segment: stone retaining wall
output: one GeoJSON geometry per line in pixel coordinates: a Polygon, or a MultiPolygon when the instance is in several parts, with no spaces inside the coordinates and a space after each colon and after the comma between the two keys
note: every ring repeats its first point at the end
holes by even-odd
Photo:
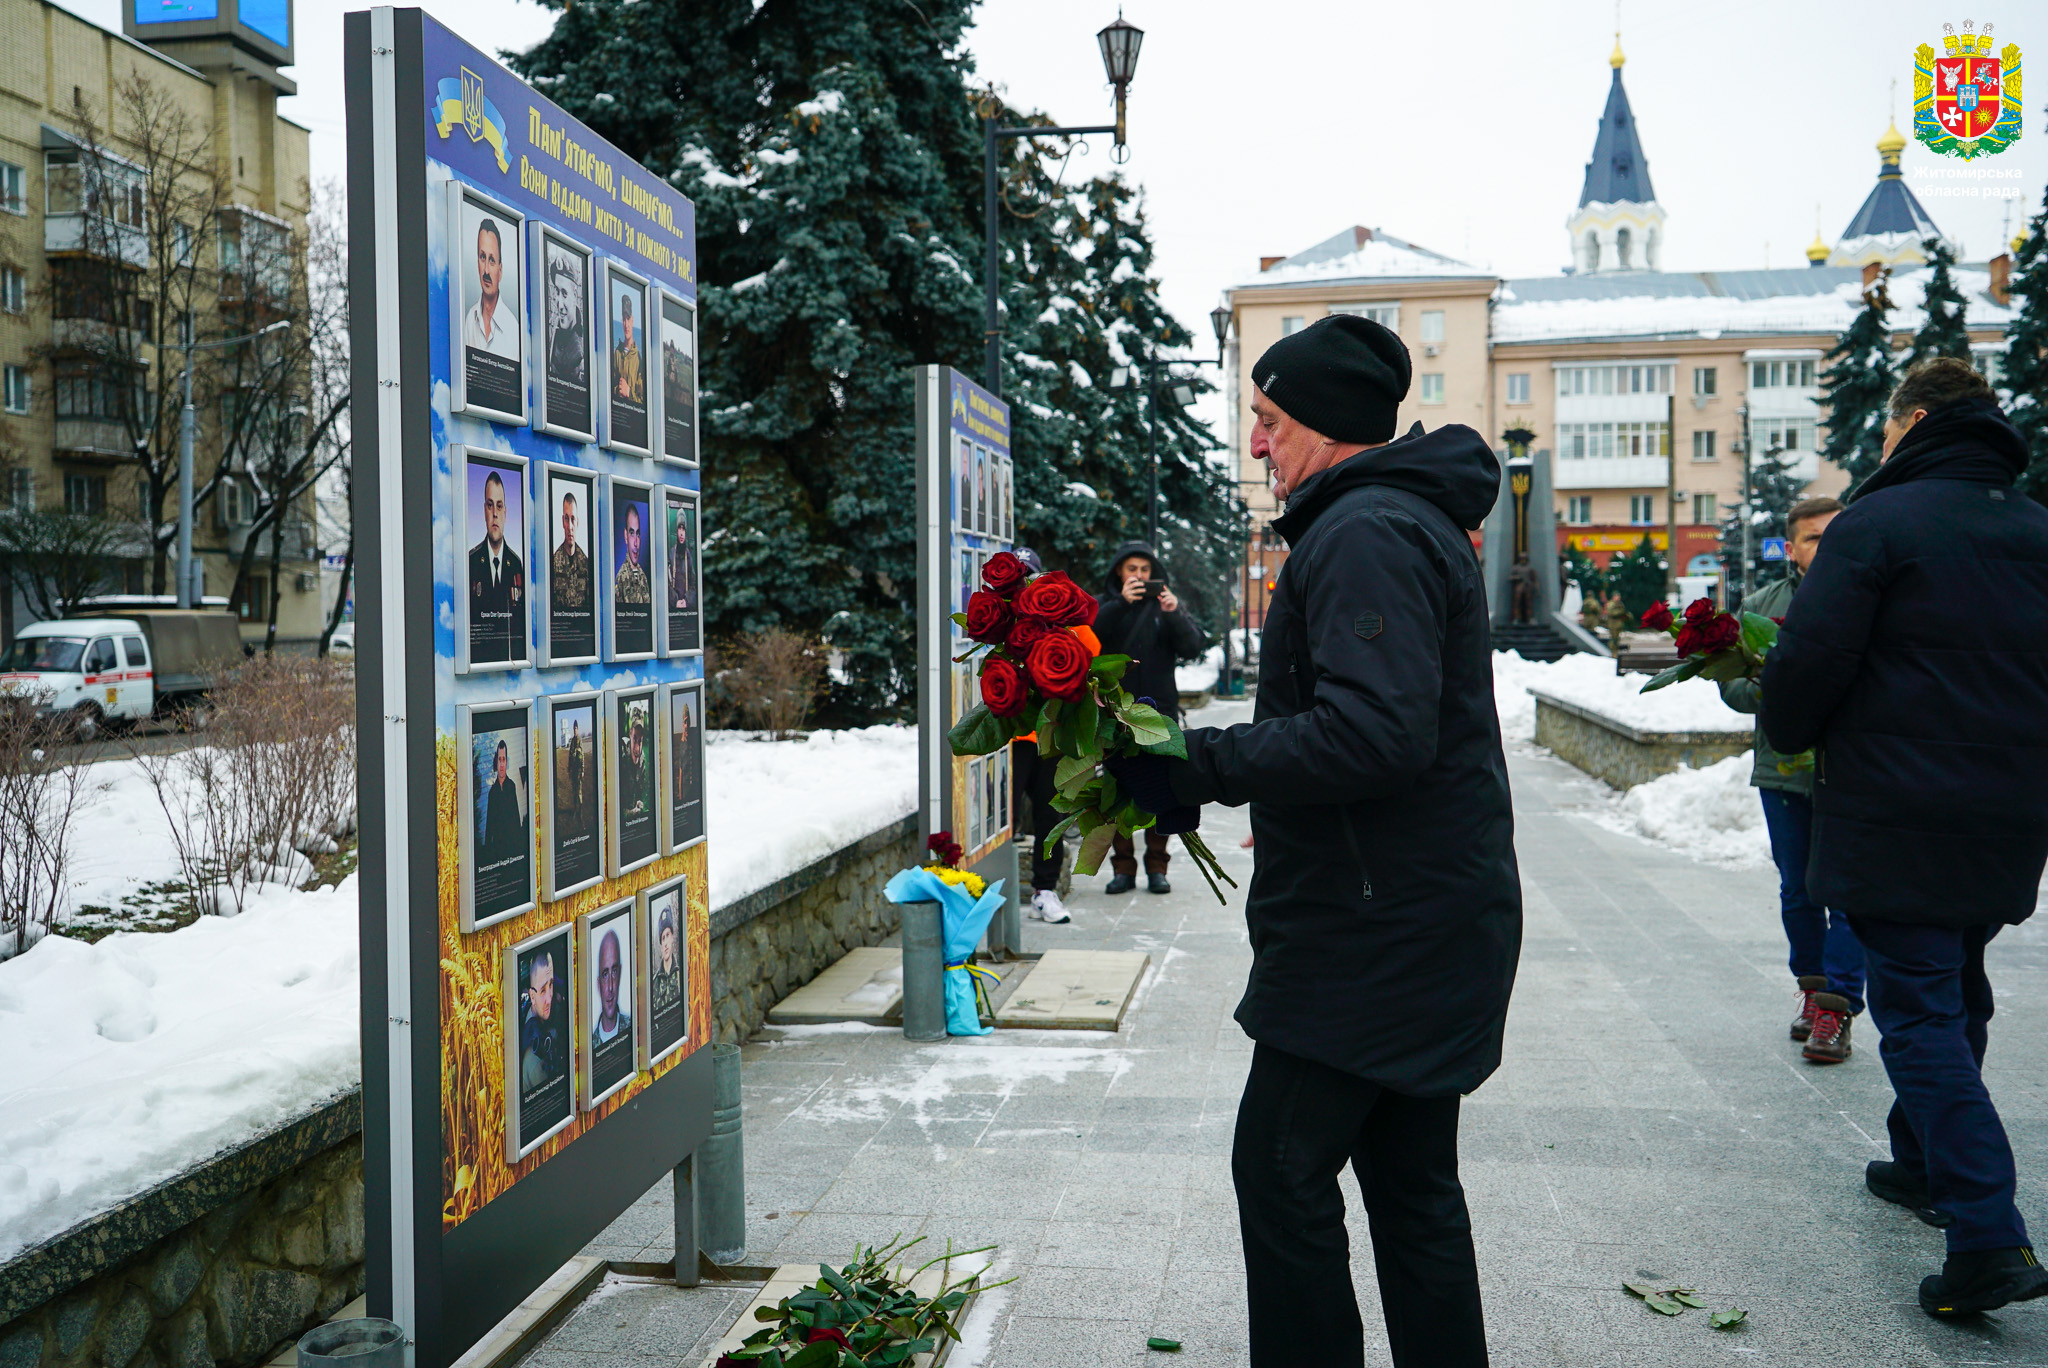
{"type": "MultiPolygon", "coordinates": [[[[360,1094],[351,1093],[0,1264],[0,1368],[250,1368],[361,1294],[366,1286],[360,1094]]],[[[881,896],[888,876],[917,861],[917,822],[911,815],[711,914],[711,955],[715,1041],[741,1041],[761,1025],[769,1008],[853,947],[879,945],[899,924],[899,910],[881,896]]]]}
{"type": "Polygon", "coordinates": [[[1535,702],[1534,741],[1589,774],[1624,790],[1684,767],[1699,769],[1752,749],[1753,730],[1723,731],[1647,732],[1601,715],[1585,707],[1530,690],[1535,702]]]}

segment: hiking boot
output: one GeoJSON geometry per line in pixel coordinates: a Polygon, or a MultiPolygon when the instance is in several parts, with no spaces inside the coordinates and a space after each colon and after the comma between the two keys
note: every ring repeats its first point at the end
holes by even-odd
{"type": "Polygon", "coordinates": [[[1810,1036],[1814,1008],[1813,999],[1816,992],[1826,991],[1828,985],[1825,975],[1808,975],[1798,977],[1798,1011],[1790,1026],[1790,1039],[1804,1043],[1810,1036]]]}
{"type": "Polygon", "coordinates": [[[1171,892],[1171,886],[1166,875],[1161,872],[1150,872],[1147,877],[1148,892],[1152,894],[1166,894],[1171,892]]]}
{"type": "Polygon", "coordinates": [[[1952,1216],[1931,1207],[1931,1198],[1924,1180],[1910,1173],[1893,1161],[1870,1161],[1866,1167],[1866,1187],[1873,1195],[1911,1210],[1918,1219],[1935,1228],[1945,1228],[1952,1223],[1952,1216]]]}
{"type": "Polygon", "coordinates": [[[1918,1298],[1925,1313],[1938,1318],[1956,1317],[1999,1308],[2013,1302],[2039,1297],[2048,1292],[2048,1270],[2042,1269],[2030,1246],[1949,1254],[1941,1272],[1923,1279],[1918,1298]]]}
{"type": "Polygon", "coordinates": [[[1817,992],[1812,994],[1814,1010],[1809,1036],[1803,1049],[1803,1056],[1812,1063],[1830,1064],[1844,1062],[1851,1054],[1850,1032],[1852,1019],[1847,999],[1833,993],[1817,992]]]}
{"type": "Polygon", "coordinates": [[[1130,892],[1136,887],[1135,874],[1118,873],[1113,876],[1105,887],[1105,894],[1112,896],[1130,892]]]}
{"type": "Polygon", "coordinates": [[[1030,906],[1030,915],[1036,919],[1055,924],[1063,924],[1071,921],[1071,916],[1055,890],[1046,889],[1035,891],[1030,906]]]}

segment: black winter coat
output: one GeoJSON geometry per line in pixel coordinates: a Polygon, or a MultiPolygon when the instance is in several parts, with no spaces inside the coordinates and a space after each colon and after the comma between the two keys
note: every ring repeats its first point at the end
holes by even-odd
{"type": "Polygon", "coordinates": [[[1479,527],[1497,495],[1501,470],[1493,452],[1473,429],[1449,425],[1359,453],[1305,482],[1275,524],[1291,544],[1265,622],[1255,721],[1187,733],[1189,761],[1169,771],[1182,802],[1250,803],[1256,862],[1245,906],[1255,961],[1236,1018],[1253,1039],[1415,1097],[1471,1092],[1497,1068],[1523,926],[1510,794],[1494,700],[1487,603],[1467,527],[1479,527]]]}
{"type": "Polygon", "coordinates": [[[2027,458],[2027,444],[1993,403],[1975,399],[1939,408],[1918,423],[1827,530],[1761,675],[1761,723],[1773,746],[1786,754],[1818,746],[1809,891],[1825,905],[1874,919],[1949,927],[2017,923],[2032,915],[2048,849],[2048,511],[2012,487],[2027,458]]]}
{"type": "Polygon", "coordinates": [[[1142,556],[1152,562],[1154,578],[1166,578],[1164,567],[1149,542],[1129,541],[1118,547],[1110,560],[1105,578],[1106,591],[1098,597],[1098,615],[1093,628],[1106,653],[1131,655],[1133,659],[1121,682],[1134,697],[1150,697],[1161,711],[1174,718],[1180,715],[1175,668],[1177,658],[1194,656],[1202,650],[1207,640],[1190,616],[1184,599],[1174,613],[1164,613],[1155,600],[1145,599],[1133,604],[1122,599],[1122,582],[1115,576],[1115,568],[1132,555],[1142,556]]]}

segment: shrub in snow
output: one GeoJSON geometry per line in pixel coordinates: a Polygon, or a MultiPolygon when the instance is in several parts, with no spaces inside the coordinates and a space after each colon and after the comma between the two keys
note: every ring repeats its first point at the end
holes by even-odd
{"type": "MultiPolygon", "coordinates": [[[[829,648],[817,638],[779,626],[761,632],[741,635],[717,652],[719,666],[713,679],[711,704],[715,711],[727,712],[742,728],[764,732],[774,739],[793,737],[803,726],[817,700],[824,683],[829,648]]],[[[714,716],[714,722],[726,722],[726,718],[714,716]]]]}
{"type": "Polygon", "coordinates": [[[0,961],[36,943],[49,929],[61,908],[71,850],[70,838],[74,811],[92,789],[88,768],[64,746],[67,720],[38,712],[34,697],[0,694],[0,961]]]}

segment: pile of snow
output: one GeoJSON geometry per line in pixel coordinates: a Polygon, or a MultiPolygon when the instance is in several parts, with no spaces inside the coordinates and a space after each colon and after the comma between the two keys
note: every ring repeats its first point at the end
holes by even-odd
{"type": "Polygon", "coordinates": [[[133,891],[144,884],[179,878],[181,874],[168,821],[140,764],[132,758],[100,762],[91,766],[87,792],[73,816],[66,913],[88,905],[116,907],[133,891]]]}
{"type": "Polygon", "coordinates": [[[266,887],[236,919],[206,918],[176,933],[118,933],[94,945],[53,935],[0,968],[0,1132],[0,1261],[356,1086],[360,1079],[356,879],[352,876],[336,887],[308,893],[266,887]]]}
{"type": "Polygon", "coordinates": [[[748,733],[710,731],[707,735],[707,797],[711,908],[723,907],[914,812],[918,796],[918,732],[913,726],[876,726],[863,729],[815,732],[791,741],[763,741],[748,733]]]}
{"type": "Polygon", "coordinates": [[[1533,702],[1505,697],[1508,691],[1533,689],[1642,731],[1752,731],[1756,719],[1729,708],[1721,699],[1716,684],[1693,679],[1647,694],[1640,692],[1649,677],[1641,674],[1616,675],[1612,660],[1587,654],[1573,654],[1551,663],[1527,662],[1512,653],[1495,653],[1496,700],[1505,733],[1527,737],[1533,733],[1533,702]],[[1527,709],[1526,728],[1510,733],[1510,708],[1520,726],[1523,708],[1527,709]],[[1504,654],[1514,663],[1503,664],[1504,654]]]}
{"type": "Polygon", "coordinates": [[[1201,659],[1192,663],[1176,665],[1176,689],[1182,693],[1197,693],[1215,690],[1224,662],[1224,649],[1220,644],[1210,648],[1201,659]]]}
{"type": "Polygon", "coordinates": [[[1769,840],[1758,795],[1749,785],[1753,757],[1749,751],[1699,770],[1682,769],[1627,790],[1611,813],[1598,818],[1602,824],[1698,860],[1738,866],[1768,866],[1771,862],[1769,840]]]}

